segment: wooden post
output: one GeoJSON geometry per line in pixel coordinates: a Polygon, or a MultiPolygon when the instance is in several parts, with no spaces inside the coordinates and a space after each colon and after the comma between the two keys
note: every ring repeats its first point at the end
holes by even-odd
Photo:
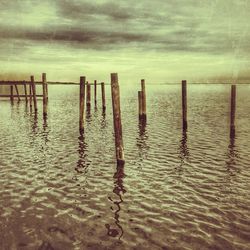
{"type": "Polygon", "coordinates": [[[85,80],[86,80],[85,76],[81,76],[80,79],[80,92],[79,113],[80,111],[79,118],[79,129],[80,133],[84,132],[84,128],[85,114],[85,106],[84,108],[85,104],[85,80]]]}
{"type": "MultiPolygon", "coordinates": [[[[46,91],[46,102],[47,100],[46,104],[48,104],[48,99],[49,101],[48,94],[48,84],[46,79],[46,86],[45,84],[46,88],[45,87],[46,91]]],[[[46,74],[46,73],[45,72],[45,74],[46,74]]]]}
{"type": "Polygon", "coordinates": [[[89,110],[91,106],[91,86],[87,81],[87,109],[89,110]]]}
{"type": "Polygon", "coordinates": [[[14,100],[13,91],[13,85],[10,86],[11,97],[10,98],[12,104],[14,100]]]}
{"type": "Polygon", "coordinates": [[[18,88],[16,84],[14,85],[15,87],[16,93],[18,97],[18,101],[20,101],[20,98],[18,88]]]}
{"type": "Polygon", "coordinates": [[[142,98],[141,96],[142,100],[142,113],[141,118],[146,120],[146,97],[145,84],[145,80],[143,79],[141,79],[141,86],[142,98]]]}
{"type": "Polygon", "coordinates": [[[106,109],[105,91],[105,87],[104,82],[101,82],[101,86],[102,98],[102,109],[104,113],[106,109]]]}
{"type": "Polygon", "coordinates": [[[113,115],[114,129],[115,135],[115,139],[116,155],[117,163],[118,165],[122,165],[125,163],[124,158],[124,150],[123,145],[122,128],[121,120],[120,101],[120,96],[118,80],[118,74],[116,73],[111,73],[111,91],[112,97],[113,115]]]}
{"type": "Polygon", "coordinates": [[[183,126],[183,130],[186,130],[187,128],[187,84],[186,80],[182,80],[182,112],[183,126]]]}
{"type": "Polygon", "coordinates": [[[24,87],[25,97],[26,105],[28,103],[27,90],[26,84],[24,80],[24,87]]]}
{"type": "Polygon", "coordinates": [[[95,107],[97,104],[97,82],[98,81],[94,80],[94,99],[95,107]]]}
{"type": "Polygon", "coordinates": [[[46,117],[47,115],[47,88],[46,73],[42,73],[42,79],[43,95],[43,116],[46,117]]]}
{"type": "Polygon", "coordinates": [[[139,119],[140,121],[143,117],[143,113],[142,109],[143,105],[143,95],[142,91],[138,91],[138,109],[139,119]]]}
{"type": "Polygon", "coordinates": [[[236,104],[236,85],[231,85],[231,108],[230,125],[230,138],[236,137],[235,136],[235,120],[236,104]]]}
{"type": "Polygon", "coordinates": [[[34,76],[31,76],[31,84],[33,96],[33,100],[34,104],[35,114],[37,111],[37,105],[36,92],[36,88],[34,80],[34,76]]]}
{"type": "Polygon", "coordinates": [[[30,108],[32,108],[32,82],[30,82],[29,87],[29,98],[30,104],[30,108]]]}

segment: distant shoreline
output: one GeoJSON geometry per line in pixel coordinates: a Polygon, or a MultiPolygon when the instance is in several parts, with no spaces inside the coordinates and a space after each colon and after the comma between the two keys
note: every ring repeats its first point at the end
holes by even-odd
{"type": "MultiPolygon", "coordinates": [[[[223,85],[230,85],[234,84],[239,85],[249,85],[250,83],[250,82],[248,83],[194,83],[190,82],[187,84],[198,85],[214,85],[218,84],[223,85]]],[[[71,82],[48,82],[48,84],[53,85],[79,85],[79,83],[71,82]]],[[[178,85],[182,83],[152,83],[148,82],[147,85],[178,85]]],[[[110,83],[105,83],[105,85],[110,85],[110,83]]],[[[94,85],[94,83],[89,83],[90,85],[94,85]]],[[[131,83],[127,84],[130,85],[134,85],[131,83]]],[[[97,83],[97,85],[100,85],[100,83],[97,83]]]]}
{"type": "MultiPolygon", "coordinates": [[[[217,82],[211,83],[213,82],[208,83],[204,82],[186,82],[190,85],[217,85],[230,85],[234,84],[239,85],[248,85],[250,84],[250,80],[248,83],[240,83],[220,82],[222,83],[217,82]]],[[[23,81],[10,80],[6,81],[0,81],[0,86],[3,85],[13,85],[11,84],[23,85],[23,82],[28,83],[30,82],[28,81],[23,81]]],[[[48,81],[47,83],[50,85],[79,85],[79,82],[58,82],[48,81]]],[[[155,83],[147,82],[147,85],[180,85],[181,83],[182,82],[168,83],[155,83]]],[[[123,86],[125,85],[132,86],[130,85],[135,85],[138,83],[125,83],[127,84],[122,84],[123,86]]],[[[42,83],[43,82],[39,81],[34,82],[39,85],[42,84],[42,83]]],[[[105,85],[110,85],[110,83],[105,83],[105,85]]],[[[90,85],[94,85],[94,83],[89,83],[90,85]]],[[[101,85],[101,83],[97,83],[97,85],[101,85]]]]}

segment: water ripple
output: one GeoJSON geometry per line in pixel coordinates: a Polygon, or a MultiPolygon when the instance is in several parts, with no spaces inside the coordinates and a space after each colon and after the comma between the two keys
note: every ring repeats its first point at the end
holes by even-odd
{"type": "Polygon", "coordinates": [[[103,114],[100,99],[96,108],[92,107],[87,116],[85,133],[80,135],[78,129],[78,86],[50,86],[49,116],[45,121],[41,116],[42,102],[38,102],[38,115],[31,112],[24,102],[11,106],[9,102],[1,102],[0,116],[5,118],[0,120],[0,186],[0,226],[1,238],[0,249],[184,249],[249,249],[250,196],[249,149],[250,134],[249,127],[250,89],[243,85],[238,87],[237,100],[236,135],[233,139],[229,137],[229,103],[230,87],[221,85],[190,85],[188,95],[189,104],[188,111],[189,124],[187,132],[181,129],[181,114],[180,85],[147,87],[148,113],[147,122],[138,122],[137,89],[121,87],[121,92],[123,128],[126,163],[123,168],[115,166],[115,160],[111,97],[107,86],[107,111],[103,114]]]}

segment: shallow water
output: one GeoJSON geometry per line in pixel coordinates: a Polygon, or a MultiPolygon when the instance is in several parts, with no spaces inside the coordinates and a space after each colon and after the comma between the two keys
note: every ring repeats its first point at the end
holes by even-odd
{"type": "Polygon", "coordinates": [[[121,98],[122,118],[126,163],[124,168],[117,168],[115,160],[112,113],[110,98],[110,87],[106,85],[107,103],[106,115],[102,114],[99,91],[97,109],[92,105],[91,113],[87,115],[85,135],[79,137],[78,126],[78,86],[49,86],[49,114],[46,122],[42,117],[42,102],[39,100],[39,110],[37,118],[25,105],[25,101],[11,105],[9,101],[0,101],[0,235],[0,249],[167,249],[250,249],[250,174],[249,170],[250,152],[250,85],[237,86],[236,137],[229,139],[230,85],[188,85],[188,132],[182,133],[180,85],[167,85],[147,86],[147,105],[148,117],[146,126],[138,124],[137,93],[139,86],[121,86],[121,98]]]}

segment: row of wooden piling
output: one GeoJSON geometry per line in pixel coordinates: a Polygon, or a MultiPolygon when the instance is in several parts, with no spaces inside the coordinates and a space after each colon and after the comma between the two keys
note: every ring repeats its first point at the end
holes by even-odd
{"type": "MultiPolygon", "coordinates": [[[[111,94],[112,98],[113,118],[115,138],[116,157],[118,165],[123,165],[125,161],[124,160],[124,150],[123,146],[122,127],[121,119],[120,98],[120,93],[118,79],[118,73],[111,73],[111,94]]],[[[80,133],[84,133],[85,121],[85,85],[86,87],[86,107],[89,111],[91,104],[91,86],[86,80],[86,76],[80,76],[80,84],[79,107],[79,129],[80,133]]],[[[104,82],[101,83],[102,101],[102,108],[105,113],[106,108],[105,91],[105,87],[104,82]]],[[[97,101],[97,82],[95,79],[94,84],[94,102],[96,107],[97,101]]]]}
{"type": "MultiPolygon", "coordinates": [[[[80,77],[80,85],[82,84],[86,85],[86,105],[88,109],[91,105],[91,83],[90,85],[88,81],[86,83],[86,77],[84,76],[85,77],[80,77]],[[81,82],[83,79],[84,81],[81,84],[81,82]]],[[[105,110],[106,108],[105,91],[105,86],[104,82],[99,83],[101,84],[102,100],[102,109],[105,110]]],[[[95,108],[97,105],[97,82],[95,79],[94,84],[94,100],[95,108]]],[[[85,96],[84,99],[85,101],[85,96]]]]}
{"type": "MultiPolygon", "coordinates": [[[[111,74],[111,85],[112,97],[113,115],[114,123],[115,139],[116,153],[117,163],[125,163],[124,156],[124,152],[122,134],[122,129],[120,109],[120,96],[119,89],[118,78],[117,74],[111,74]]],[[[141,89],[138,93],[139,122],[146,121],[146,98],[145,81],[143,78],[141,81],[141,89]]],[[[236,102],[236,85],[231,85],[231,101],[230,124],[230,138],[235,138],[235,124],[236,102]]],[[[182,79],[182,123],[183,131],[187,131],[188,126],[187,115],[187,81],[182,79]]]]}
{"type": "MultiPolygon", "coordinates": [[[[37,95],[36,90],[36,86],[33,74],[31,77],[30,75],[30,82],[23,82],[25,97],[26,105],[29,101],[30,109],[34,104],[34,110],[36,114],[38,110],[37,105],[37,97],[41,95],[37,95]],[[27,89],[27,83],[29,87],[29,94],[28,96],[27,89]],[[29,100],[28,98],[29,96],[29,100]]],[[[43,73],[42,76],[42,81],[43,95],[42,93],[43,101],[43,115],[46,116],[47,116],[47,112],[48,96],[48,86],[46,78],[46,73],[43,73]]],[[[16,85],[15,83],[10,86],[10,99],[12,103],[13,103],[15,95],[14,94],[14,88],[15,86],[16,95],[19,101],[21,100],[18,89],[17,84],[16,85]]]]}
{"type": "MultiPolygon", "coordinates": [[[[113,119],[115,139],[116,158],[119,165],[124,164],[124,149],[122,131],[121,113],[120,102],[120,91],[118,77],[118,73],[111,73],[111,91],[113,114],[113,119]]],[[[86,105],[87,111],[91,106],[91,85],[87,82],[85,76],[80,76],[79,114],[79,129],[80,133],[84,133],[85,121],[85,95],[86,97],[86,105]]],[[[139,120],[146,121],[147,116],[146,109],[146,92],[145,81],[143,78],[141,81],[141,89],[138,93],[138,108],[139,120]]],[[[184,131],[186,131],[188,127],[187,114],[187,81],[183,79],[182,84],[182,126],[184,131]]],[[[231,104],[230,127],[230,137],[235,137],[235,123],[236,101],[236,86],[232,84],[231,89],[231,104]]],[[[47,117],[48,91],[48,86],[46,78],[46,73],[42,73],[43,99],[43,115],[47,117]]],[[[32,98],[35,111],[37,113],[36,86],[34,80],[34,76],[31,76],[31,80],[29,84],[30,87],[29,92],[30,90],[29,97],[30,107],[32,107],[32,98]]],[[[102,108],[104,112],[106,109],[105,90],[105,86],[104,82],[101,82],[102,104],[102,108]]],[[[95,107],[97,104],[97,82],[95,79],[94,84],[94,99],[95,107]]],[[[26,102],[28,102],[26,84],[24,84],[25,92],[26,102]]],[[[11,99],[13,102],[13,90],[13,85],[11,85],[11,99]]],[[[17,91],[18,101],[20,99],[17,86],[15,85],[16,93],[17,91]]]]}
{"type": "MultiPolygon", "coordinates": [[[[114,128],[115,138],[116,158],[119,165],[125,163],[124,156],[124,150],[122,132],[121,112],[120,107],[120,93],[117,73],[111,73],[111,93],[112,97],[113,117],[114,128]]],[[[146,121],[147,114],[146,113],[146,94],[145,81],[143,78],[141,81],[141,89],[138,93],[138,105],[139,121],[146,121]]],[[[186,131],[188,127],[187,114],[187,81],[182,79],[182,126],[184,131],[186,131]]],[[[235,121],[236,99],[236,86],[232,84],[231,89],[231,108],[230,131],[230,137],[234,137],[235,133],[235,121]]],[[[80,82],[80,132],[84,131],[84,101],[85,77],[81,77],[80,82]]],[[[90,105],[90,85],[87,84],[87,105],[90,105]]],[[[104,85],[102,82],[102,92],[104,95],[103,100],[104,105],[105,103],[105,98],[104,85]]],[[[95,90],[95,106],[96,104],[96,81],[94,82],[95,90]]]]}

